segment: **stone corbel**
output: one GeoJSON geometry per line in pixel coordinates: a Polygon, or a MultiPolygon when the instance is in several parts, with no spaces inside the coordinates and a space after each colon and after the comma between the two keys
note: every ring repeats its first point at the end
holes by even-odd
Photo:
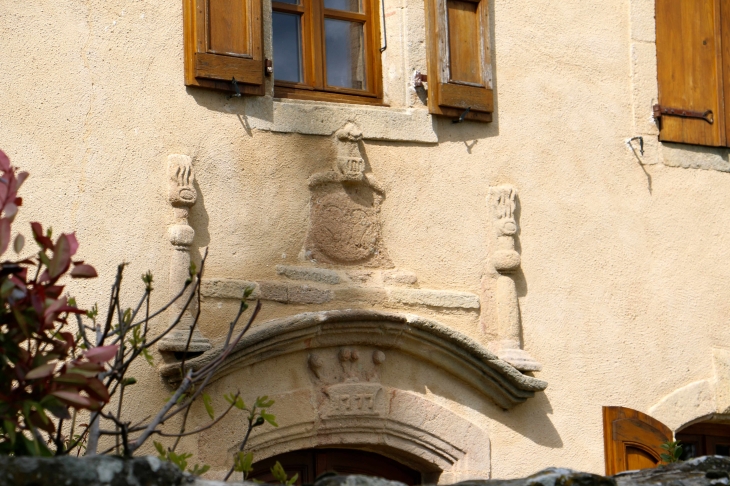
{"type": "MultiPolygon", "coordinates": [[[[174,298],[184,287],[190,271],[190,249],[196,232],[188,223],[189,212],[197,199],[197,193],[194,187],[194,173],[191,157],[184,155],[173,154],[168,157],[168,200],[174,211],[174,224],[168,228],[168,236],[173,248],[170,264],[170,299],[174,298]]],[[[194,330],[189,346],[187,345],[197,306],[196,298],[192,299],[190,305],[184,310],[189,295],[189,290],[171,306],[170,317],[171,322],[182,313],[181,320],[177,327],[158,343],[158,350],[165,352],[182,352],[187,351],[193,353],[201,353],[211,348],[210,342],[202,335],[198,329],[194,330]]]]}
{"type": "Polygon", "coordinates": [[[489,265],[482,282],[482,302],[494,304],[483,307],[482,322],[484,330],[496,335],[497,339],[490,344],[489,349],[502,359],[521,371],[539,371],[543,366],[522,349],[521,336],[521,319],[514,275],[519,269],[521,262],[520,254],[515,250],[515,238],[518,228],[515,214],[517,191],[514,187],[507,185],[489,187],[488,203],[492,224],[489,265]]]}

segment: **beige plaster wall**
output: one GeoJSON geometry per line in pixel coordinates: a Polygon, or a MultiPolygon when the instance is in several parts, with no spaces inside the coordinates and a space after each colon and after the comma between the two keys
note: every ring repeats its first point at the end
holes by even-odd
{"type": "MultiPolygon", "coordinates": [[[[417,273],[420,287],[478,293],[487,258],[488,218],[484,201],[490,185],[509,183],[519,188],[522,268],[518,281],[525,347],[545,368],[535,375],[549,382],[548,390],[507,412],[468,396],[431,393],[448,385],[421,383],[424,396],[487,430],[491,440],[492,477],[517,477],[551,465],[603,472],[601,405],[622,405],[645,411],[675,390],[713,376],[712,347],[729,347],[730,212],[726,211],[730,177],[722,171],[674,167],[721,168],[693,162],[697,149],[653,146],[648,103],[656,90],[652,69],[653,10],[651,0],[581,0],[493,1],[496,122],[486,125],[429,119],[408,82],[413,71],[425,69],[420,1],[387,2],[390,59],[385,84],[392,108],[361,115],[368,164],[387,191],[382,210],[384,242],[396,267],[417,273]],[[624,142],[636,134],[647,139],[647,160],[639,160],[624,142]],[[420,142],[404,142],[410,135],[378,123],[392,115],[420,142]]],[[[198,201],[189,219],[196,232],[193,248],[210,247],[207,274],[210,278],[271,279],[277,264],[296,264],[308,229],[309,175],[330,168],[334,153],[329,136],[285,132],[265,119],[265,100],[227,100],[223,95],[183,87],[181,4],[178,0],[37,0],[30,2],[0,1],[0,147],[31,176],[23,190],[24,202],[17,229],[36,219],[60,231],[78,231],[82,257],[98,267],[100,279],[71,287],[83,304],[104,303],[117,262],[127,261],[129,306],[140,289],[138,276],[149,268],[156,275],[159,304],[166,294],[170,247],[165,228],[173,219],[166,197],[166,157],[173,152],[193,156],[197,174],[198,201]]],[[[169,395],[154,370],[143,365],[134,373],[141,382],[131,403],[135,414],[148,415],[169,395]]],[[[478,312],[420,308],[412,311],[434,318],[480,340],[478,312]]],[[[210,301],[203,329],[211,339],[219,335],[232,312],[228,303],[210,301]]],[[[312,306],[266,304],[263,318],[313,310],[312,306]]]]}

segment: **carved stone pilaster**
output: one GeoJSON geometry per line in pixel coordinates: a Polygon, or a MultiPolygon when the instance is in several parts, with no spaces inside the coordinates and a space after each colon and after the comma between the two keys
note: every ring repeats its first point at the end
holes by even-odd
{"type": "Polygon", "coordinates": [[[490,187],[487,204],[489,209],[492,223],[490,258],[486,274],[482,281],[482,302],[489,305],[484,305],[481,320],[484,330],[496,335],[497,339],[490,344],[490,350],[500,358],[522,371],[538,371],[543,367],[522,349],[521,336],[521,322],[514,273],[518,271],[521,261],[520,255],[515,248],[515,237],[518,228],[515,213],[517,192],[514,187],[507,185],[490,187]]]}
{"type": "MultiPolygon", "coordinates": [[[[168,200],[173,209],[175,223],[168,228],[168,236],[173,248],[170,264],[170,299],[174,298],[183,288],[189,276],[191,258],[190,249],[194,238],[195,232],[188,222],[190,208],[194,205],[197,199],[197,193],[194,187],[194,173],[191,157],[184,155],[173,154],[168,157],[168,200]]],[[[186,310],[185,305],[190,295],[189,290],[171,306],[170,315],[171,322],[183,313],[180,322],[177,327],[158,343],[159,351],[176,352],[184,352],[197,309],[197,303],[194,297],[186,310]]],[[[195,329],[187,351],[197,353],[206,351],[211,348],[210,342],[201,334],[199,330],[195,329]]]]}

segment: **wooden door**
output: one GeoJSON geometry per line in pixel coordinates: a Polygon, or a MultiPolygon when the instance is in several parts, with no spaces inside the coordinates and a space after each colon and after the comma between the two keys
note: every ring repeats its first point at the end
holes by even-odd
{"type": "Polygon", "coordinates": [[[261,481],[267,483],[277,483],[269,470],[278,461],[282,465],[289,477],[299,473],[297,485],[314,483],[316,478],[325,473],[336,473],[340,475],[364,475],[381,477],[390,480],[397,481],[410,485],[421,485],[421,473],[392,459],[380,455],[376,453],[352,449],[306,449],[282,454],[256,463],[253,470],[247,479],[261,481]]]}
{"type": "Polygon", "coordinates": [[[665,425],[649,416],[638,411],[622,407],[603,407],[604,447],[606,466],[606,475],[612,475],[624,471],[642,469],[655,467],[661,463],[660,453],[666,452],[659,446],[673,438],[672,431],[665,425]]]}

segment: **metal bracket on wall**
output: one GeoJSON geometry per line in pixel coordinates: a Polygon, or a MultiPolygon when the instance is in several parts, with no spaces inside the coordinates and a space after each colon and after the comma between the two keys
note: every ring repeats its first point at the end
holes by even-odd
{"type": "Polygon", "coordinates": [[[714,124],[714,116],[712,110],[707,110],[703,112],[676,108],[667,107],[657,104],[653,105],[653,114],[655,119],[658,120],[663,116],[671,116],[687,118],[702,119],[710,124],[714,124]]]}
{"type": "Polygon", "coordinates": [[[271,59],[265,59],[265,75],[270,77],[273,73],[273,63],[271,59]]]}
{"type": "Polygon", "coordinates": [[[383,40],[384,44],[380,49],[381,55],[387,48],[387,35],[386,24],[385,19],[386,21],[385,10],[385,5],[384,1],[386,0],[381,0],[382,25],[383,33],[383,40]]]}
{"type": "Polygon", "coordinates": [[[471,107],[467,107],[465,111],[461,114],[459,118],[452,121],[452,123],[460,123],[464,121],[467,115],[470,111],[471,107]]]}
{"type": "Polygon", "coordinates": [[[426,74],[422,74],[420,71],[416,71],[414,78],[413,84],[415,88],[424,87],[424,83],[428,83],[428,78],[426,74]]]}
{"type": "Polygon", "coordinates": [[[238,84],[234,77],[233,77],[231,82],[235,93],[228,96],[228,99],[235,97],[242,97],[242,95],[238,86],[238,84]]]}
{"type": "Polygon", "coordinates": [[[644,153],[644,141],[643,136],[637,136],[630,139],[629,138],[629,143],[634,142],[632,141],[637,140],[639,141],[640,149],[640,153],[643,157],[644,153]]]}

